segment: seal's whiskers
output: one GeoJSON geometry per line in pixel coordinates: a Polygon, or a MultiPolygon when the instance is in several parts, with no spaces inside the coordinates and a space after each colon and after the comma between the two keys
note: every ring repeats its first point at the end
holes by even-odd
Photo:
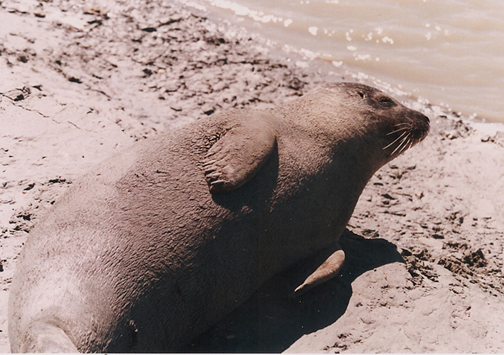
{"type": "Polygon", "coordinates": [[[412,140],[411,138],[410,141],[409,145],[407,149],[409,149],[413,146],[414,142],[413,138],[412,140]]]}
{"type": "Polygon", "coordinates": [[[400,131],[405,131],[409,129],[408,127],[402,127],[404,128],[400,128],[391,132],[387,133],[387,135],[391,135],[395,133],[402,132],[400,131]]]}
{"type": "Polygon", "coordinates": [[[412,141],[413,141],[412,139],[408,139],[405,145],[399,150],[399,154],[400,154],[405,151],[409,149],[411,146],[412,141]]]}
{"type": "Polygon", "coordinates": [[[402,152],[407,145],[408,144],[403,144],[408,142],[408,138],[410,137],[411,133],[410,131],[407,135],[403,138],[401,142],[394,150],[391,154],[392,156],[396,151],[400,150],[399,151],[399,153],[402,152]],[[402,147],[404,149],[399,150],[402,147]]]}
{"type": "Polygon", "coordinates": [[[406,131],[404,132],[392,142],[383,148],[382,149],[384,150],[388,148],[398,141],[399,140],[407,133],[409,132],[406,131]]]}

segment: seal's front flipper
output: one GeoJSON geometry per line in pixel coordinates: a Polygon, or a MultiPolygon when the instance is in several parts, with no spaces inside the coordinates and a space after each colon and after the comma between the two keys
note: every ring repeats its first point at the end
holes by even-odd
{"type": "Polygon", "coordinates": [[[289,295],[290,298],[296,297],[304,293],[315,286],[327,281],[332,278],[336,276],[340,271],[345,259],[345,254],[343,250],[339,248],[326,259],[324,263],[315,270],[301,285],[296,288],[294,292],[289,295]]]}
{"type": "Polygon", "coordinates": [[[230,191],[239,188],[254,176],[261,168],[265,163],[273,151],[276,140],[276,133],[270,116],[267,112],[255,111],[244,111],[243,115],[251,115],[245,119],[227,132],[221,139],[214,144],[208,152],[203,162],[204,173],[211,193],[221,193],[230,191]]]}

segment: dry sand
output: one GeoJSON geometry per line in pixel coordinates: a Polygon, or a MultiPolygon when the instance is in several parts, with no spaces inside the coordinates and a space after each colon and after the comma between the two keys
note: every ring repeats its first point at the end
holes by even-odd
{"type": "MultiPolygon", "coordinates": [[[[206,19],[161,0],[147,1],[65,1],[5,0],[0,3],[0,353],[9,351],[7,328],[7,299],[17,257],[33,225],[78,176],[108,155],[136,141],[224,109],[243,106],[270,107],[299,96],[327,78],[316,72],[294,66],[286,55],[281,56],[244,35],[231,36],[230,29],[221,29],[206,19]]],[[[315,261],[306,261],[271,281],[236,311],[190,345],[187,351],[354,352],[504,352],[504,281],[503,277],[504,213],[504,135],[489,125],[475,125],[441,109],[406,100],[407,104],[426,113],[434,124],[428,139],[380,170],[370,181],[341,240],[348,259],[341,276],[293,301],[285,296],[312,268],[315,261]]]]}

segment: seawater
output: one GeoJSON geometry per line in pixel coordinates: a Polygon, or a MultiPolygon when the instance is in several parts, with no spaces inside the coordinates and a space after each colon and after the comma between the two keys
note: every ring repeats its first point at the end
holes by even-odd
{"type": "Polygon", "coordinates": [[[504,123],[504,1],[500,0],[337,0],[197,0],[179,1],[184,4],[205,12],[212,20],[229,22],[243,28],[275,46],[326,62],[335,68],[335,72],[341,72],[407,93],[421,101],[443,106],[467,116],[504,123]]]}

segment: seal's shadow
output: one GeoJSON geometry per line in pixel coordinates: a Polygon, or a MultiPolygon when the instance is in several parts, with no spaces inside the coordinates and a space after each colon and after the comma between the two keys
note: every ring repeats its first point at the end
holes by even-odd
{"type": "Polygon", "coordinates": [[[260,352],[275,353],[284,351],[303,335],[323,328],[333,323],[343,315],[348,305],[352,292],[351,283],[363,273],[386,264],[403,261],[395,246],[384,239],[366,239],[346,230],[339,240],[346,255],[345,264],[339,276],[311,290],[298,298],[288,299],[287,295],[307,277],[322,262],[316,258],[303,261],[281,274],[274,277],[241,306],[190,344],[187,348],[186,352],[260,352]]]}

